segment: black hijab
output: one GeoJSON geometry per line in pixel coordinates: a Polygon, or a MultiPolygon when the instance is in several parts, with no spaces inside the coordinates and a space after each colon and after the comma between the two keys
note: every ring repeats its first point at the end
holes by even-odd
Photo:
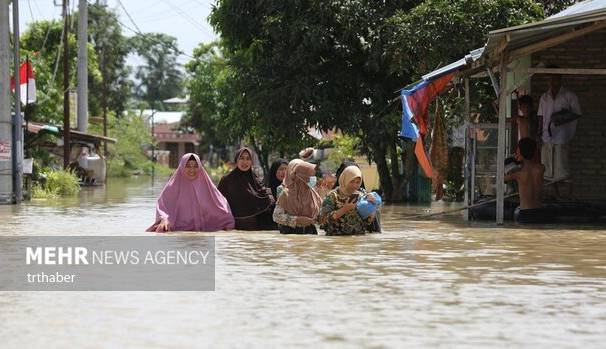
{"type": "MultiPolygon", "coordinates": [[[[241,171],[237,166],[233,170],[222,178],[218,186],[219,191],[225,196],[229,203],[232,213],[235,218],[242,218],[255,216],[265,211],[273,204],[274,200],[269,191],[253,171],[251,167],[248,171],[241,171]]],[[[234,162],[237,162],[242,153],[246,151],[252,157],[252,152],[249,148],[243,147],[237,151],[234,162]]]]}
{"type": "Polygon", "coordinates": [[[281,182],[276,176],[277,171],[280,167],[282,165],[288,165],[288,161],[280,158],[280,159],[275,160],[272,164],[269,170],[269,174],[267,183],[266,184],[271,190],[274,197],[275,198],[277,198],[277,187],[282,184],[282,180],[281,182]]]}
{"type": "MultiPolygon", "coordinates": [[[[355,166],[359,168],[359,165],[353,161],[345,160],[344,160],[339,167],[336,172],[336,181],[332,189],[336,189],[339,185],[339,179],[342,173],[345,169],[346,168],[350,166],[355,166]]],[[[365,186],[363,180],[360,187],[364,189],[365,189],[365,186]]]]}

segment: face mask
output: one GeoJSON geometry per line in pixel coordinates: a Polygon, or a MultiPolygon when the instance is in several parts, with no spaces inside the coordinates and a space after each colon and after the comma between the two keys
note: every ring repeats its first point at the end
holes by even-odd
{"type": "Polygon", "coordinates": [[[308,181],[307,183],[310,188],[314,188],[316,186],[317,182],[317,177],[315,176],[310,176],[308,181]]]}

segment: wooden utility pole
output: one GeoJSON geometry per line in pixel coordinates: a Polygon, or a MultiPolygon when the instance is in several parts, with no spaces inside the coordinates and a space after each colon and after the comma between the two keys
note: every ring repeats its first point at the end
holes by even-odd
{"type": "Polygon", "coordinates": [[[88,57],[87,50],[88,36],[87,32],[88,24],[88,5],[86,0],[79,0],[79,13],[77,40],[78,51],[77,58],[77,93],[77,129],[81,132],[86,132],[88,127],[88,57]]]}
{"type": "Polygon", "coordinates": [[[63,112],[63,125],[64,169],[69,168],[70,158],[70,112],[69,89],[69,50],[68,39],[69,23],[68,0],[63,0],[63,18],[64,22],[63,45],[64,50],[63,59],[63,87],[64,91],[63,112]]]}

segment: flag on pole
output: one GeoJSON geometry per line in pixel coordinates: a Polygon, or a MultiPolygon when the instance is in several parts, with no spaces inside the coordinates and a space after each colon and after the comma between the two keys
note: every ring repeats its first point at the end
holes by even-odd
{"type": "Polygon", "coordinates": [[[407,138],[416,141],[415,152],[419,163],[427,177],[431,178],[433,174],[432,167],[425,150],[423,142],[423,138],[427,132],[427,126],[429,122],[428,108],[430,103],[439,95],[450,82],[453,77],[453,73],[442,76],[434,80],[424,80],[416,84],[410,88],[401,90],[401,99],[403,110],[401,130],[400,137],[407,138]]]}
{"type": "MultiPolygon", "coordinates": [[[[32,103],[36,102],[36,94],[35,77],[31,62],[28,60],[20,65],[20,97],[22,104],[26,105],[32,103]]],[[[15,88],[15,81],[14,77],[11,77],[10,86],[12,92],[15,88]]]]}

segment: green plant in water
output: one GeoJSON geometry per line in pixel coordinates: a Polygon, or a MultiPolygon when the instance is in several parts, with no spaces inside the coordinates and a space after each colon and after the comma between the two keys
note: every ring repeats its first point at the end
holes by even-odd
{"type": "Polygon", "coordinates": [[[69,171],[46,168],[40,171],[40,182],[33,187],[32,192],[32,196],[35,198],[53,198],[65,196],[71,196],[77,194],[80,190],[79,180],[75,174],[69,171]]]}

